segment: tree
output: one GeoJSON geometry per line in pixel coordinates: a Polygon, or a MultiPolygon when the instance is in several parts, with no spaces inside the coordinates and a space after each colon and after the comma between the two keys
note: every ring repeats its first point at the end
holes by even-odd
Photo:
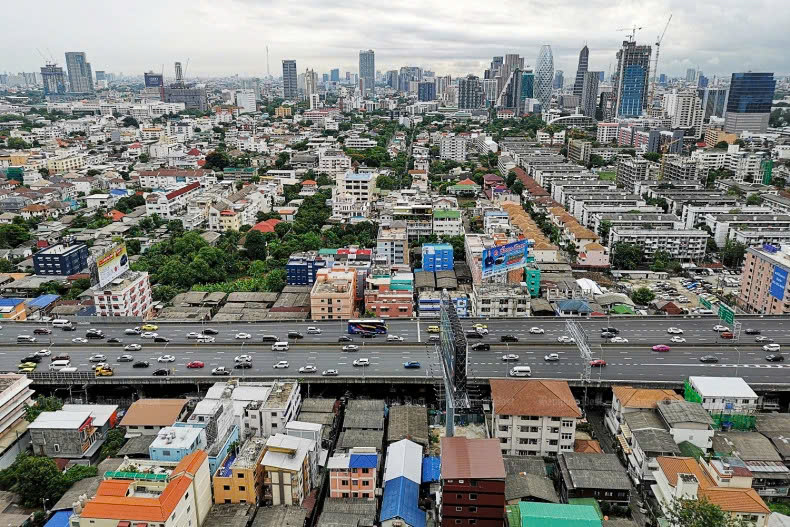
{"type": "Polygon", "coordinates": [[[515,181],[516,181],[517,175],[515,171],[511,170],[508,173],[505,181],[508,188],[511,188],[515,181]]]}
{"type": "Polygon", "coordinates": [[[588,164],[590,168],[593,167],[600,167],[605,165],[606,163],[602,156],[601,156],[597,154],[591,154],[590,159],[588,164]]]}
{"type": "Polygon", "coordinates": [[[231,164],[230,158],[227,153],[223,151],[218,151],[216,150],[211,152],[206,156],[205,160],[206,162],[204,166],[205,169],[211,169],[217,171],[222,171],[231,164]]]}
{"type": "Polygon", "coordinates": [[[6,469],[15,473],[15,479],[14,489],[19,497],[23,500],[24,505],[31,508],[39,506],[43,500],[47,500],[53,505],[63,494],[67,487],[63,475],[53,460],[49,458],[32,456],[21,453],[12,466],[6,469]]]}
{"type": "Polygon", "coordinates": [[[32,145],[27,142],[20,138],[14,137],[9,137],[6,142],[9,149],[30,149],[32,145]]]}
{"type": "Polygon", "coordinates": [[[598,233],[601,238],[603,242],[608,242],[609,233],[612,227],[612,222],[608,220],[602,220],[599,224],[598,233]]]}
{"type": "Polygon", "coordinates": [[[511,191],[515,194],[519,196],[521,195],[524,189],[524,185],[520,180],[516,180],[510,188],[511,191]]]}
{"type": "Polygon", "coordinates": [[[4,258],[0,259],[0,272],[5,273],[10,273],[15,271],[16,270],[16,266],[11,262],[7,259],[4,258]]]}
{"type": "Polygon", "coordinates": [[[727,150],[730,145],[727,141],[720,141],[715,144],[714,149],[722,149],[727,150]]]}
{"type": "Polygon", "coordinates": [[[728,240],[721,249],[720,254],[721,260],[724,265],[728,267],[736,267],[740,266],[745,256],[746,246],[742,243],[732,240],[728,240]]]}
{"type": "Polygon", "coordinates": [[[647,287],[642,287],[635,290],[631,293],[631,298],[635,304],[640,305],[647,305],[655,298],[655,294],[647,287]]]}
{"type": "Polygon", "coordinates": [[[639,245],[622,242],[619,242],[614,245],[612,253],[612,264],[615,269],[632,270],[637,269],[642,262],[644,257],[643,249],[639,245]]]}
{"type": "Polygon", "coordinates": [[[8,224],[0,226],[0,248],[14,248],[31,239],[31,235],[25,227],[17,224],[8,224]]]}
{"type": "Polygon", "coordinates": [[[143,153],[138,157],[138,161],[142,163],[147,163],[150,161],[150,157],[149,154],[145,153],[143,153]]]}
{"type": "Polygon", "coordinates": [[[120,449],[126,443],[125,432],[119,428],[115,428],[108,431],[105,438],[105,442],[101,450],[101,458],[115,457],[120,449]]]}
{"type": "Polygon", "coordinates": [[[657,272],[666,271],[672,259],[670,254],[666,251],[662,250],[657,250],[653,255],[653,261],[651,266],[651,270],[657,272]]]}
{"type": "Polygon", "coordinates": [[[748,197],[746,201],[746,205],[758,205],[762,204],[763,200],[763,199],[760,195],[755,193],[749,196],[748,197]]]}
{"type": "Polygon", "coordinates": [[[643,158],[647,160],[652,162],[656,162],[660,160],[661,156],[661,154],[656,152],[646,152],[643,156],[643,158]]]}
{"type": "Polygon", "coordinates": [[[745,527],[752,524],[743,518],[735,517],[724,511],[718,506],[709,502],[704,496],[698,499],[674,500],[669,504],[665,513],[666,524],[685,527],[745,527]]]}
{"type": "Polygon", "coordinates": [[[182,220],[178,219],[174,219],[167,222],[167,231],[175,236],[179,236],[184,233],[184,229],[182,220]]]}
{"type": "Polygon", "coordinates": [[[252,260],[265,260],[267,256],[267,240],[264,234],[256,230],[247,231],[244,247],[247,253],[248,258],[252,260]]]}
{"type": "Polygon", "coordinates": [[[128,116],[122,120],[122,124],[126,127],[130,127],[139,128],[139,123],[134,117],[128,116]]]}
{"type": "Polygon", "coordinates": [[[170,302],[174,296],[178,295],[178,289],[174,287],[166,285],[158,285],[153,288],[152,295],[152,299],[157,302],[170,302]]]}
{"type": "Polygon", "coordinates": [[[39,396],[34,401],[34,405],[29,405],[25,404],[24,408],[25,412],[25,419],[29,422],[33,422],[39,415],[42,411],[56,411],[62,409],[63,405],[63,401],[53,396],[39,396]]]}

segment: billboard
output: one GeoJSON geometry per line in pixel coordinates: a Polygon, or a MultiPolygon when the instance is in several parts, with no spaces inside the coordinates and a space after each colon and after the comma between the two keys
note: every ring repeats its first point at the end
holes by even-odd
{"type": "Polygon", "coordinates": [[[96,260],[99,287],[103,287],[122,274],[129,269],[129,265],[127,251],[125,245],[119,245],[107,251],[96,260]]]}
{"type": "Polygon", "coordinates": [[[482,256],[482,278],[486,278],[491,276],[508,272],[508,271],[525,267],[527,263],[528,251],[529,244],[528,240],[519,240],[505,245],[497,246],[488,249],[484,249],[482,256]]]}
{"type": "Polygon", "coordinates": [[[156,87],[161,87],[164,85],[163,80],[163,74],[145,73],[144,75],[145,87],[149,88],[156,87]]]}
{"type": "Polygon", "coordinates": [[[770,287],[770,295],[779,300],[783,300],[788,278],[788,271],[780,267],[775,267],[774,270],[770,287]]]}

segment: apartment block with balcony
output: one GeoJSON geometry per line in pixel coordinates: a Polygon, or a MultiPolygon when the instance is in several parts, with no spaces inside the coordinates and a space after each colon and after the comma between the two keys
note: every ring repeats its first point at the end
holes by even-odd
{"type": "Polygon", "coordinates": [[[313,488],[312,482],[318,469],[317,458],[316,442],[312,440],[294,436],[277,434],[267,439],[263,458],[261,462],[264,468],[264,489],[263,504],[277,506],[281,505],[290,506],[300,506],[313,488]]]}
{"type": "Polygon", "coordinates": [[[32,398],[34,391],[29,388],[33,381],[26,376],[13,373],[0,375],[0,417],[0,469],[6,468],[12,464],[20,452],[25,451],[30,443],[30,435],[25,433],[29,426],[28,422],[25,418],[25,405],[32,405],[32,398]]]}
{"type": "Polygon", "coordinates": [[[790,248],[784,246],[780,248],[770,245],[765,245],[761,247],[751,247],[747,249],[745,261],[741,273],[740,287],[737,306],[748,313],[773,314],[783,314],[790,313],[790,291],[787,277],[790,272],[790,248]]]}
{"type": "Polygon", "coordinates": [[[470,299],[472,307],[472,317],[491,317],[520,318],[529,316],[530,310],[530,293],[527,287],[521,284],[501,283],[487,283],[483,284],[475,284],[470,299]]]}
{"type": "Polygon", "coordinates": [[[214,503],[257,504],[262,501],[264,494],[264,468],[261,463],[264,455],[265,439],[255,437],[247,440],[237,453],[231,453],[223,461],[212,478],[214,503]]]}
{"type": "Polygon", "coordinates": [[[709,236],[707,232],[699,229],[633,229],[616,227],[611,229],[609,239],[609,245],[613,246],[620,242],[635,244],[642,247],[646,260],[651,261],[656,251],[664,251],[670,254],[671,258],[682,262],[701,261],[705,255],[709,236]]]}
{"type": "Polygon", "coordinates": [[[365,280],[365,309],[373,312],[377,318],[412,318],[414,310],[413,294],[414,288],[414,279],[412,273],[403,273],[393,272],[386,268],[374,268],[365,280]]]}
{"type": "Polygon", "coordinates": [[[153,303],[148,273],[129,270],[102,288],[96,287],[92,293],[98,316],[112,317],[110,316],[140,317],[144,318],[149,317],[153,303]]]}
{"type": "Polygon", "coordinates": [[[409,248],[407,228],[405,222],[401,221],[395,221],[388,223],[382,223],[379,227],[377,238],[376,255],[385,259],[389,265],[396,265],[400,264],[409,265],[409,248]]]}
{"type": "Polygon", "coordinates": [[[357,312],[355,300],[357,285],[357,271],[337,267],[320,269],[316,274],[316,280],[312,288],[310,297],[311,303],[311,318],[318,320],[338,320],[354,318],[357,312]]]}

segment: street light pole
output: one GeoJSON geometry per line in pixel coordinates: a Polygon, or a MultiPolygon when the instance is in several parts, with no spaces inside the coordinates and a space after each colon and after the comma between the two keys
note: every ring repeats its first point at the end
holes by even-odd
{"type": "Polygon", "coordinates": [[[738,361],[736,365],[736,369],[735,371],[737,377],[738,375],[738,371],[740,364],[741,359],[741,355],[739,350],[736,346],[735,348],[736,353],[737,351],[738,357],[738,361]]]}

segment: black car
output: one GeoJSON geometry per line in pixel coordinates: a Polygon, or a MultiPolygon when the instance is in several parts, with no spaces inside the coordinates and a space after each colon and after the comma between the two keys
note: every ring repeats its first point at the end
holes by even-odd
{"type": "Polygon", "coordinates": [[[31,355],[26,357],[21,360],[22,363],[29,362],[37,363],[37,364],[41,362],[41,357],[40,357],[36,355],[31,355]]]}
{"type": "Polygon", "coordinates": [[[748,328],[744,330],[747,335],[757,335],[761,334],[761,330],[753,328],[748,328]]]}
{"type": "Polygon", "coordinates": [[[365,339],[376,338],[376,333],[372,332],[363,332],[360,334],[361,338],[365,339]]]}
{"type": "Polygon", "coordinates": [[[477,343],[471,346],[471,350],[476,351],[488,351],[491,349],[490,344],[486,343],[477,343]]]}
{"type": "Polygon", "coordinates": [[[608,339],[613,338],[616,336],[615,333],[611,332],[601,332],[600,336],[602,337],[600,338],[604,338],[608,339]]]}
{"type": "Polygon", "coordinates": [[[441,340],[439,336],[437,335],[432,335],[428,338],[427,342],[430,343],[435,343],[440,341],[441,340]]]}
{"type": "Polygon", "coordinates": [[[34,329],[33,333],[37,335],[41,334],[43,335],[47,335],[52,333],[52,330],[48,328],[38,328],[34,329]]]}
{"type": "Polygon", "coordinates": [[[77,329],[75,325],[70,324],[68,325],[62,326],[61,330],[62,329],[64,331],[76,331],[76,329],[77,329]]]}
{"type": "Polygon", "coordinates": [[[699,358],[699,361],[705,363],[716,363],[720,360],[714,355],[706,355],[699,358]]]}
{"type": "Polygon", "coordinates": [[[252,362],[243,361],[235,364],[234,368],[237,369],[248,369],[252,368],[252,362]]]}
{"type": "Polygon", "coordinates": [[[303,334],[297,331],[289,331],[288,334],[288,339],[300,339],[304,338],[303,334]]]}
{"type": "Polygon", "coordinates": [[[169,370],[168,369],[160,368],[161,369],[154,370],[152,373],[153,376],[169,376],[170,374],[169,370]]]}
{"type": "Polygon", "coordinates": [[[118,344],[122,343],[122,340],[118,338],[114,337],[107,340],[107,343],[114,343],[118,344]]]}
{"type": "Polygon", "coordinates": [[[59,354],[53,357],[52,358],[52,362],[58,361],[61,360],[70,360],[70,356],[67,354],[59,354]]]}
{"type": "Polygon", "coordinates": [[[97,331],[90,331],[86,332],[86,338],[89,339],[104,339],[105,335],[101,332],[97,331]]]}
{"type": "Polygon", "coordinates": [[[516,336],[510,335],[503,335],[499,338],[501,342],[518,342],[519,340],[516,336]]]}
{"type": "Polygon", "coordinates": [[[150,365],[149,361],[138,361],[133,364],[133,368],[146,368],[150,366],[150,365]]]}
{"type": "Polygon", "coordinates": [[[156,343],[166,343],[170,342],[170,339],[166,337],[158,336],[153,339],[153,341],[156,343]]]}
{"type": "MultiPolygon", "coordinates": [[[[783,362],[785,358],[783,355],[777,354],[770,354],[765,357],[765,361],[772,362],[783,362]]],[[[24,359],[23,362],[28,360],[24,359]]]]}
{"type": "Polygon", "coordinates": [[[471,338],[482,339],[483,335],[478,332],[473,330],[474,331],[466,331],[465,335],[467,339],[471,338]]]}
{"type": "Polygon", "coordinates": [[[350,337],[346,335],[343,335],[338,338],[338,342],[353,342],[353,339],[350,337]]]}
{"type": "Polygon", "coordinates": [[[615,335],[619,334],[619,330],[617,328],[613,327],[605,327],[600,329],[603,334],[605,332],[612,333],[615,335]]]}
{"type": "Polygon", "coordinates": [[[202,332],[203,334],[208,335],[218,335],[219,333],[219,331],[215,329],[211,328],[205,328],[202,332]]]}

